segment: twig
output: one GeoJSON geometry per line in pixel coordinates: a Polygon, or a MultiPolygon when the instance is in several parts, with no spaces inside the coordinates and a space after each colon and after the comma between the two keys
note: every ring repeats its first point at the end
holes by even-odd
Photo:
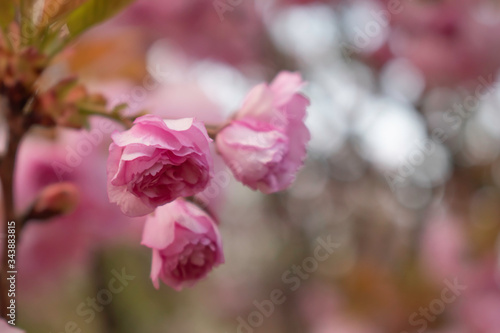
{"type": "MultiPolygon", "coordinates": [[[[7,149],[4,157],[0,165],[0,177],[2,185],[2,195],[4,211],[4,225],[3,234],[8,235],[8,222],[12,221],[16,221],[14,195],[14,172],[18,149],[22,138],[26,130],[24,123],[24,117],[11,114],[7,118],[8,130],[7,149]]],[[[3,318],[7,318],[7,306],[10,302],[10,298],[8,295],[8,283],[7,279],[8,275],[8,243],[6,239],[3,243],[2,256],[2,263],[0,275],[0,297],[2,305],[0,312],[3,318]]],[[[15,229],[16,233],[16,242],[21,228],[20,223],[16,223],[15,229]]]]}

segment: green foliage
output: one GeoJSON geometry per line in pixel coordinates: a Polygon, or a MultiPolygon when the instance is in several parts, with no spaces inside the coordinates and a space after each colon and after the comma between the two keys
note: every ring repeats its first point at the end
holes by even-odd
{"type": "Polygon", "coordinates": [[[78,36],[88,29],[110,18],[135,0],[72,0],[62,5],[55,0],[0,0],[0,28],[5,30],[9,23],[15,21],[16,8],[19,4],[19,35],[17,36],[21,46],[33,46],[51,57],[57,54],[78,36]]]}

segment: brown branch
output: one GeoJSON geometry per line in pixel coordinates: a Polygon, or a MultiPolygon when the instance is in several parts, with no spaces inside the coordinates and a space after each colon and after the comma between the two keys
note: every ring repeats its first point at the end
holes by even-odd
{"type": "Polygon", "coordinates": [[[7,239],[8,231],[8,222],[12,221],[16,221],[16,227],[15,226],[16,243],[22,226],[16,220],[14,196],[14,172],[18,149],[22,138],[27,129],[24,123],[24,117],[21,115],[10,114],[7,116],[8,132],[7,149],[5,155],[2,160],[0,166],[0,176],[2,187],[2,197],[4,210],[3,231],[5,238],[2,251],[2,262],[0,274],[0,292],[1,308],[0,313],[2,317],[6,318],[7,312],[7,307],[10,302],[10,298],[8,294],[9,285],[7,280],[9,268],[8,267],[8,243],[7,239]]]}

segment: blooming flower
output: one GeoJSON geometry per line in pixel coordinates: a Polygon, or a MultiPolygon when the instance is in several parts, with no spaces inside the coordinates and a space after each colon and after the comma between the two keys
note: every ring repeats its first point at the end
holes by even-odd
{"type": "Polygon", "coordinates": [[[153,249],[151,276],[154,286],[158,289],[160,279],[168,285],[177,290],[194,285],[199,280],[203,278],[216,266],[224,262],[221,240],[217,226],[212,218],[195,205],[180,198],[172,203],[157,208],[154,214],[148,217],[144,230],[142,244],[153,249]]]}
{"type": "Polygon", "coordinates": [[[114,142],[110,145],[108,163],[108,193],[110,201],[118,204],[125,215],[132,216],[140,216],[153,212],[155,208],[172,201],[179,197],[191,196],[203,190],[207,185],[211,175],[213,162],[209,149],[209,138],[203,124],[191,118],[187,118],[176,120],[164,120],[154,115],[148,115],[137,118],[130,130],[114,134],[112,138],[114,142]]]}
{"type": "Polygon", "coordinates": [[[259,190],[267,194],[283,190],[291,185],[306,156],[306,145],[310,138],[310,134],[304,123],[304,119],[309,100],[298,92],[304,83],[299,74],[287,72],[281,72],[270,85],[264,83],[253,88],[247,97],[242,108],[231,123],[219,132],[216,139],[217,148],[237,179],[254,190],[259,190]]]}

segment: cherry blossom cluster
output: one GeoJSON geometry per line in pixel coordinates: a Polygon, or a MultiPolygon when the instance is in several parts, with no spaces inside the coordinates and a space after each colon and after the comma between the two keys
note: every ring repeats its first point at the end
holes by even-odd
{"type": "Polygon", "coordinates": [[[107,166],[108,192],[110,201],[117,204],[125,215],[133,217],[147,216],[142,239],[142,244],[152,249],[151,278],[155,287],[159,289],[159,280],[177,290],[191,286],[204,277],[215,267],[225,261],[217,220],[193,198],[207,188],[214,174],[212,150],[221,156],[237,180],[254,190],[269,194],[284,190],[291,185],[306,156],[306,145],[311,136],[304,122],[309,100],[299,92],[304,84],[299,73],[281,72],[271,84],[264,83],[252,88],[238,112],[225,124],[209,131],[203,123],[193,118],[170,120],[151,115],[146,115],[136,118],[129,130],[113,133],[107,166]],[[211,149],[214,140],[215,149],[211,149]]]}

